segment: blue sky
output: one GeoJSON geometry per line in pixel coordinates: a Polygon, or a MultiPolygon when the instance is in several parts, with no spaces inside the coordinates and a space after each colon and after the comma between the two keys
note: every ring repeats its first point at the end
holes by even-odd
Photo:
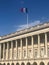
{"type": "Polygon", "coordinates": [[[27,22],[26,19],[26,13],[22,13],[20,10],[20,8],[25,8],[23,7],[28,8],[28,12],[29,22],[28,20],[29,24],[27,25],[34,25],[38,24],[49,21],[49,0],[0,0],[0,36],[4,35],[15,32],[16,31],[24,27],[26,27],[27,22]]]}

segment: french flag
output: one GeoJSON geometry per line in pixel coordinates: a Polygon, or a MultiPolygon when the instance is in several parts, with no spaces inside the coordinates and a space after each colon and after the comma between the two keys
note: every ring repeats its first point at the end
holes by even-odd
{"type": "Polygon", "coordinates": [[[21,8],[21,12],[28,13],[28,12],[27,8],[21,8]]]}

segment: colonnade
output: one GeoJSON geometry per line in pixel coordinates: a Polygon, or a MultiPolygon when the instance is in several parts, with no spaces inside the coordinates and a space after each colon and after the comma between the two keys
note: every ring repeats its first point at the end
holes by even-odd
{"type": "MultiPolygon", "coordinates": [[[[13,44],[14,46],[13,40],[11,40],[9,44],[9,41],[2,43],[0,43],[0,61],[2,59],[6,59],[4,58],[9,59],[9,56],[12,56],[11,57],[12,60],[13,58],[13,44]],[[12,54],[9,55],[9,49],[10,44],[11,42],[11,52],[10,53],[12,54]],[[2,56],[2,54],[3,54],[3,55],[2,56]]],[[[33,36],[29,36],[31,39],[31,43],[30,41],[31,45],[30,44],[32,51],[31,49],[32,53],[32,58],[34,58],[34,45],[35,45],[37,44],[34,44],[34,41],[37,41],[33,39],[35,38],[33,37],[36,35],[31,35],[33,36]]],[[[44,41],[45,49],[45,57],[47,57],[47,51],[48,53],[47,46],[48,48],[47,39],[48,38],[47,35],[48,37],[47,33],[43,33],[45,38],[44,37],[45,43],[44,41]]],[[[41,45],[41,41],[40,43],[41,39],[40,34],[37,35],[38,40],[37,38],[38,41],[37,46],[38,48],[38,59],[40,57],[40,53],[41,47],[40,49],[41,45]]],[[[26,60],[28,57],[28,37],[26,37],[25,39],[25,43],[26,45],[25,44],[26,54],[26,60]]],[[[17,40],[19,40],[17,39],[15,40],[14,40],[16,45],[15,46],[16,51],[15,54],[15,56],[16,54],[15,59],[18,59],[18,44],[19,44],[17,40]]],[[[21,54],[21,60],[23,57],[23,44],[22,39],[24,38],[22,38],[18,41],[20,42],[21,54]]]]}

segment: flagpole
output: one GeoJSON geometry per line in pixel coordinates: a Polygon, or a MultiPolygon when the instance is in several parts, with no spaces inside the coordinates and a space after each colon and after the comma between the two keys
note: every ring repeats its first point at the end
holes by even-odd
{"type": "Polygon", "coordinates": [[[28,12],[27,14],[27,29],[28,27],[28,12]]]}
{"type": "Polygon", "coordinates": [[[21,12],[22,12],[26,13],[27,23],[27,29],[28,27],[28,12],[27,8],[21,8],[21,12]]]}

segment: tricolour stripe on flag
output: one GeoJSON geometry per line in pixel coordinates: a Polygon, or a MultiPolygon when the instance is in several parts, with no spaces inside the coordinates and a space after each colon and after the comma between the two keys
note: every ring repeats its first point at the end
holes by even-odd
{"type": "Polygon", "coordinates": [[[21,8],[21,12],[27,13],[27,11],[28,13],[27,8],[21,8]]]}

